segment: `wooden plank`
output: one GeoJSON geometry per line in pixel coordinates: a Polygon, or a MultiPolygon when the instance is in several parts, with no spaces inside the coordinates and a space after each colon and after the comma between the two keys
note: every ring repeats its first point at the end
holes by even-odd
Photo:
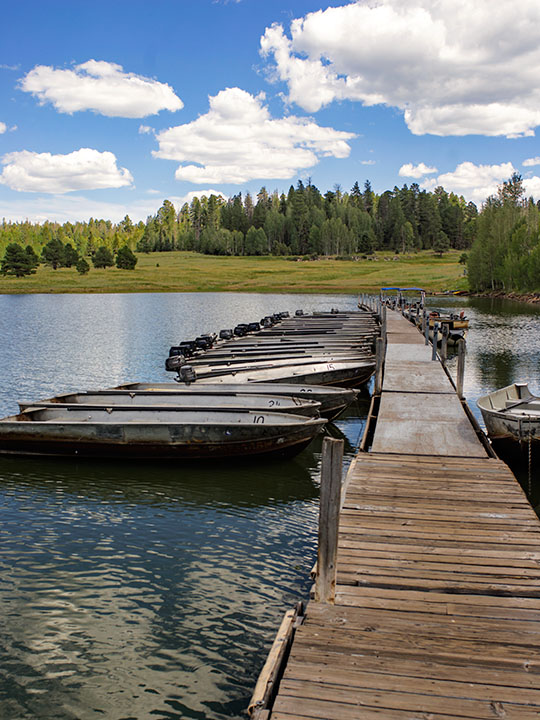
{"type": "Polygon", "coordinates": [[[377,422],[372,448],[376,452],[386,452],[401,454],[437,456],[452,455],[459,457],[486,457],[487,453],[479,442],[474,431],[465,415],[462,420],[455,423],[449,422],[442,418],[436,421],[422,418],[412,419],[381,418],[377,422]]]}
{"type": "Polygon", "coordinates": [[[396,690],[387,689],[384,693],[362,688],[350,688],[344,685],[327,683],[321,684],[308,680],[301,683],[290,680],[283,680],[279,698],[280,704],[276,707],[286,709],[286,697],[291,699],[289,707],[294,707],[294,699],[298,697],[305,709],[312,703],[320,708],[321,718],[332,717],[326,714],[326,706],[339,704],[345,713],[349,707],[356,713],[353,717],[359,718],[358,712],[368,708],[390,710],[428,713],[445,711],[447,715],[453,718],[463,717],[490,720],[497,716],[493,706],[496,702],[499,708],[499,717],[509,718],[538,719],[538,706],[529,707],[520,703],[502,703],[496,698],[492,701],[483,701],[460,698],[445,697],[420,693],[403,693],[396,690]]]}
{"type": "Polygon", "coordinates": [[[426,346],[421,344],[401,343],[391,343],[391,333],[388,338],[388,342],[386,354],[386,362],[392,362],[409,361],[429,363],[433,362],[431,359],[431,346],[426,346]]]}
{"type": "Polygon", "coordinates": [[[439,363],[428,364],[416,361],[392,362],[387,361],[385,365],[384,378],[384,392],[429,393],[455,395],[455,391],[439,363]]]}

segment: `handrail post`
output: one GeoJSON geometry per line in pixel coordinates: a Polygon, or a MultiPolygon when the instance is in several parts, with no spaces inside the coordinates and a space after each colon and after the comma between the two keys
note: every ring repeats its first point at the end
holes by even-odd
{"type": "Polygon", "coordinates": [[[466,345],[465,340],[461,338],[457,343],[458,350],[457,373],[456,388],[457,394],[460,399],[463,399],[464,374],[465,368],[465,363],[466,345]]]}
{"type": "Polygon", "coordinates": [[[318,541],[317,572],[314,597],[315,601],[334,604],[336,580],[339,519],[341,500],[342,466],[344,441],[326,437],[323,439],[321,470],[320,505],[318,541]]]}
{"type": "Polygon", "coordinates": [[[429,319],[427,316],[425,309],[424,308],[423,319],[423,325],[422,327],[425,338],[425,345],[427,346],[429,343],[429,319]]]}
{"type": "Polygon", "coordinates": [[[433,334],[432,347],[432,360],[436,360],[437,358],[437,350],[439,330],[439,324],[438,322],[434,322],[433,334]]]}
{"type": "Polygon", "coordinates": [[[381,310],[382,314],[381,323],[381,336],[385,345],[386,345],[387,335],[387,309],[385,304],[383,304],[381,310]]]}
{"type": "Polygon", "coordinates": [[[449,325],[446,323],[442,323],[442,331],[441,350],[440,355],[442,363],[446,365],[447,357],[447,351],[449,331],[449,325]]]}
{"type": "Polygon", "coordinates": [[[376,366],[375,373],[374,394],[379,396],[382,391],[382,381],[384,360],[385,348],[385,341],[380,336],[376,341],[376,366]]]}

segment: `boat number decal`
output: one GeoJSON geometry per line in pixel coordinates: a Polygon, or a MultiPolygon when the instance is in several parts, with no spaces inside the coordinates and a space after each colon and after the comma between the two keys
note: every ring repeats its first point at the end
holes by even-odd
{"type": "Polygon", "coordinates": [[[264,416],[260,415],[261,416],[255,416],[254,419],[254,423],[257,424],[264,424],[264,420],[265,420],[264,416]]]}
{"type": "Polygon", "coordinates": [[[334,365],[330,363],[328,364],[327,365],[327,369],[331,370],[334,369],[334,365]]]}
{"type": "Polygon", "coordinates": [[[276,406],[280,406],[280,401],[278,400],[269,400],[269,407],[273,407],[274,405],[276,406]]]}

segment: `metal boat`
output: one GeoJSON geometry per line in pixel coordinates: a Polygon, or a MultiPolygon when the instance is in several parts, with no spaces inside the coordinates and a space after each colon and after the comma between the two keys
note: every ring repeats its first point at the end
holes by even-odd
{"type": "Polygon", "coordinates": [[[144,410],[124,407],[93,408],[81,406],[67,407],[30,408],[20,414],[0,419],[0,454],[159,459],[201,459],[271,455],[288,456],[296,454],[306,447],[326,423],[325,419],[290,414],[243,410],[217,412],[185,410],[173,408],[159,409],[149,407],[144,410]]]}
{"type": "Polygon", "coordinates": [[[527,383],[515,383],[477,399],[477,404],[482,414],[488,435],[491,440],[496,451],[503,457],[508,457],[530,451],[536,454],[540,446],[540,397],[533,395],[530,391],[527,383]]]}
{"type": "Polygon", "coordinates": [[[152,393],[87,391],[88,392],[69,393],[34,402],[18,402],[21,412],[31,407],[76,407],[82,405],[95,408],[112,407],[127,407],[143,409],[151,408],[158,409],[171,409],[218,411],[244,410],[281,412],[315,417],[319,415],[320,403],[310,399],[288,396],[249,394],[226,395],[212,394],[205,395],[187,392],[182,394],[166,392],[150,392],[152,393]]]}
{"type": "Polygon", "coordinates": [[[257,382],[256,384],[227,382],[224,380],[218,383],[199,381],[188,386],[175,383],[142,383],[138,382],[125,384],[109,390],[103,390],[93,393],[102,396],[119,393],[137,396],[149,396],[150,400],[157,395],[171,395],[179,398],[198,395],[202,397],[215,396],[241,400],[242,396],[254,393],[258,395],[267,394],[271,396],[302,398],[315,401],[320,404],[319,411],[320,415],[328,419],[332,419],[336,417],[357,398],[358,391],[354,389],[328,386],[276,383],[265,383],[257,382]]]}
{"type": "Polygon", "coordinates": [[[198,382],[208,381],[213,383],[226,382],[267,383],[283,383],[325,385],[331,385],[343,387],[357,387],[369,380],[375,369],[375,361],[366,359],[354,361],[310,362],[293,365],[288,365],[275,367],[272,363],[250,367],[244,366],[211,369],[200,373],[191,367],[192,375],[198,382]]]}

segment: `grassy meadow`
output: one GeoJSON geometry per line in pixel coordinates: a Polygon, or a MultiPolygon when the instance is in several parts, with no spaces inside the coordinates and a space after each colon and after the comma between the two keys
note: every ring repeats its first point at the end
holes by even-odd
{"type": "Polygon", "coordinates": [[[391,253],[378,253],[370,259],[354,261],[329,259],[291,261],[280,257],[218,257],[178,251],[136,255],[139,262],[133,271],[114,268],[96,269],[92,267],[88,274],[81,277],[74,268],[53,269],[41,264],[35,274],[22,278],[0,276],[0,293],[103,293],[152,292],[200,292],[221,291],[277,293],[283,292],[355,294],[359,292],[373,291],[384,285],[419,286],[429,291],[464,290],[468,287],[463,265],[457,263],[462,251],[450,251],[439,257],[428,251],[395,256],[391,253]]]}

